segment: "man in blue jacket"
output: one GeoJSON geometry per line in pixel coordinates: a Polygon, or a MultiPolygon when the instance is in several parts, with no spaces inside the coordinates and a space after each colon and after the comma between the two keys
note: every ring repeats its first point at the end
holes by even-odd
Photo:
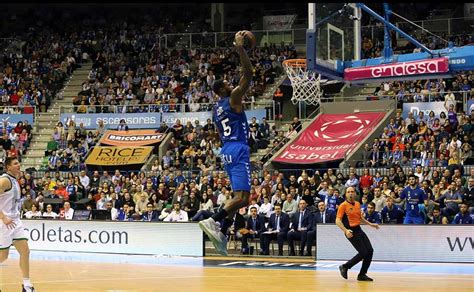
{"type": "Polygon", "coordinates": [[[383,223],[390,224],[399,224],[403,223],[403,218],[404,212],[399,206],[394,204],[393,202],[393,198],[388,196],[387,201],[387,205],[382,209],[381,214],[383,223]]]}
{"type": "Polygon", "coordinates": [[[369,202],[366,210],[364,213],[364,217],[368,222],[373,223],[381,224],[382,222],[382,218],[380,213],[376,211],[375,210],[375,203],[373,202],[369,202]]]}
{"type": "Polygon", "coordinates": [[[454,220],[453,218],[452,224],[474,224],[474,221],[471,215],[468,211],[468,204],[465,202],[464,201],[461,205],[459,213],[455,215],[454,220]]]}
{"type": "Polygon", "coordinates": [[[258,214],[257,213],[257,207],[250,207],[250,215],[246,223],[246,228],[249,233],[243,234],[242,241],[242,254],[249,254],[248,238],[259,238],[261,248],[263,245],[263,240],[261,236],[265,229],[265,224],[264,217],[258,214]]]}

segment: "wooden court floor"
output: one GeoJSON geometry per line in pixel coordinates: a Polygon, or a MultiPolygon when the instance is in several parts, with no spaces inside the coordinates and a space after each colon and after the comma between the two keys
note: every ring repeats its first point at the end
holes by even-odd
{"type": "MultiPolygon", "coordinates": [[[[293,270],[249,268],[228,268],[176,265],[163,266],[144,264],[124,264],[89,262],[42,260],[31,260],[31,277],[37,292],[56,291],[112,291],[116,292],[123,291],[184,291],[188,292],[203,291],[352,291],[474,291],[474,275],[439,275],[415,273],[387,272],[371,272],[368,274],[376,280],[370,283],[355,281],[357,271],[351,271],[348,280],[342,279],[337,270],[293,270]]],[[[18,259],[9,259],[0,266],[0,292],[21,291],[21,280],[18,264],[18,259]]],[[[294,262],[299,260],[293,259],[274,259],[280,262],[289,261],[294,262]]]]}

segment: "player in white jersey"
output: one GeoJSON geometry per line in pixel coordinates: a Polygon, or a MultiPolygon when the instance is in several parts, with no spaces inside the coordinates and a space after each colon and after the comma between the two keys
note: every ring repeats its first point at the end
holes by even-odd
{"type": "Polygon", "coordinates": [[[21,194],[20,187],[18,181],[21,171],[20,169],[21,165],[17,158],[10,157],[5,159],[6,173],[0,176],[0,263],[4,262],[8,257],[9,253],[9,248],[13,245],[20,254],[20,266],[23,278],[23,292],[30,292],[35,290],[29,279],[29,256],[30,252],[26,233],[20,220],[21,194]]]}

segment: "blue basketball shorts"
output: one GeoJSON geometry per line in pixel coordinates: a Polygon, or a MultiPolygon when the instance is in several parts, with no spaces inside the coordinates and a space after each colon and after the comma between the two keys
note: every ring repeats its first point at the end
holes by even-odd
{"type": "Polygon", "coordinates": [[[251,187],[250,150],[249,146],[247,144],[239,143],[225,143],[221,151],[221,159],[224,164],[224,167],[228,175],[231,182],[232,189],[234,192],[239,191],[245,191],[250,192],[251,187]]]}
{"type": "Polygon", "coordinates": [[[405,217],[403,224],[425,224],[423,216],[411,216],[407,214],[405,217]]]}

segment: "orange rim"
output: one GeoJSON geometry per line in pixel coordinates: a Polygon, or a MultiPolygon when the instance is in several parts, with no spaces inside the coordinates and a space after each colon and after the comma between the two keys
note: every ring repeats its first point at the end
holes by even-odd
{"type": "Polygon", "coordinates": [[[295,68],[306,68],[306,59],[288,59],[290,60],[286,60],[281,63],[285,66],[295,68]]]}

